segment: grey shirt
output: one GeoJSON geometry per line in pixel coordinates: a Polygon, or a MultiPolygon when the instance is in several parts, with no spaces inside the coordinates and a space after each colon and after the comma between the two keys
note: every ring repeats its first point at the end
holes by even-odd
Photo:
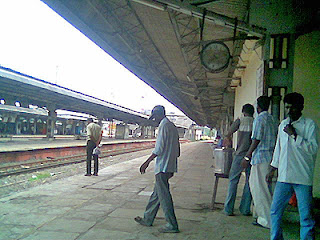
{"type": "Polygon", "coordinates": [[[251,144],[251,137],[253,122],[253,117],[245,116],[235,120],[231,126],[230,132],[234,132],[238,131],[237,144],[237,148],[235,154],[237,155],[241,155],[246,154],[251,144]]]}
{"type": "Polygon", "coordinates": [[[162,172],[166,173],[171,172],[169,173],[177,172],[177,159],[180,155],[180,147],[178,131],[176,127],[173,123],[169,121],[167,117],[164,117],[160,123],[155,148],[152,152],[157,155],[155,166],[155,174],[162,172]]]}

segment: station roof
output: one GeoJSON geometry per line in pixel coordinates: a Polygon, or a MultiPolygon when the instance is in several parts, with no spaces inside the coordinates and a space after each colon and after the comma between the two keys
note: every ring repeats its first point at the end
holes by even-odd
{"type": "Polygon", "coordinates": [[[243,0],[140,0],[106,0],[102,1],[82,0],[41,0],[45,3],[118,61],[176,106],[199,125],[214,127],[223,119],[233,106],[234,91],[232,89],[233,82],[240,82],[240,78],[235,75],[236,71],[241,71],[246,67],[240,56],[245,39],[251,38],[258,39],[263,36],[264,30],[254,26],[247,24],[249,0],[243,0]],[[206,70],[201,63],[200,53],[204,46],[213,40],[222,41],[229,47],[231,57],[228,65],[222,72],[214,72],[206,70]]]}
{"type": "Polygon", "coordinates": [[[45,107],[49,110],[53,109],[54,110],[58,109],[90,114],[99,118],[110,119],[116,119],[127,123],[143,125],[153,125],[152,121],[148,120],[148,116],[135,111],[97,98],[48,82],[25,75],[6,68],[0,67],[0,97],[12,99],[15,101],[19,101],[23,104],[24,100],[27,104],[37,105],[40,107],[45,107]]]}

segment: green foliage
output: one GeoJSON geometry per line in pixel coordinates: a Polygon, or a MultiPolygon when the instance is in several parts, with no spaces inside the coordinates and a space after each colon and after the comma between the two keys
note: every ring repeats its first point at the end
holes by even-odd
{"type": "Polygon", "coordinates": [[[50,177],[51,177],[51,174],[47,172],[43,173],[39,173],[34,175],[30,178],[29,177],[28,181],[35,181],[43,179],[50,177]]]}

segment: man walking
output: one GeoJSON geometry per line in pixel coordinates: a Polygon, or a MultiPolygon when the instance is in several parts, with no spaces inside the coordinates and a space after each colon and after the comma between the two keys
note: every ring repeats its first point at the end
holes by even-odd
{"type": "Polygon", "coordinates": [[[87,154],[87,159],[86,163],[87,167],[87,172],[84,176],[91,176],[91,161],[93,157],[94,163],[94,171],[93,175],[98,177],[98,155],[93,155],[93,152],[94,148],[98,147],[100,143],[102,136],[102,130],[100,126],[98,124],[94,123],[92,118],[89,118],[88,121],[87,130],[86,128],[87,134],[87,144],[86,148],[87,154]]]}
{"type": "Polygon", "coordinates": [[[262,227],[270,228],[270,209],[272,198],[269,185],[265,180],[267,174],[268,174],[276,139],[276,126],[273,117],[268,112],[270,101],[269,97],[265,96],[262,96],[257,99],[257,107],[258,117],[253,121],[252,142],[248,151],[242,162],[243,167],[247,167],[249,163],[252,165],[249,179],[249,184],[253,200],[256,220],[251,224],[262,227]]]}
{"type": "Polygon", "coordinates": [[[173,123],[169,121],[165,114],[165,110],[163,106],[158,105],[153,108],[150,119],[154,119],[157,124],[159,124],[158,134],[154,151],[152,153],[148,159],[140,166],[140,173],[144,174],[151,161],[156,157],[155,168],[155,183],[154,190],[147,205],[143,218],[139,217],[135,217],[135,221],[144,226],[152,226],[154,220],[160,206],[162,207],[167,223],[164,228],[159,229],[159,232],[166,233],[178,233],[179,229],[174,210],[172,198],[169,187],[169,180],[177,170],[177,159],[180,155],[180,151],[179,138],[177,129],[173,123]]]}
{"type": "MultiPolygon", "coordinates": [[[[233,216],[234,205],[237,193],[237,188],[241,174],[243,169],[241,165],[241,161],[247,152],[250,146],[251,142],[251,138],[253,121],[254,107],[250,104],[245,104],[242,109],[243,116],[234,121],[230,128],[230,130],[225,137],[228,139],[232,136],[233,133],[238,132],[237,141],[237,148],[234,159],[233,159],[229,175],[229,180],[228,193],[225,201],[223,213],[229,216],[233,216]]],[[[251,214],[250,210],[252,197],[250,192],[249,183],[249,177],[250,173],[251,165],[245,170],[246,178],[245,185],[244,185],[242,197],[239,209],[242,214],[246,216],[251,214]]]]}
{"type": "Polygon", "coordinates": [[[283,240],[283,235],[281,226],[281,220],[285,209],[291,196],[295,192],[297,199],[300,218],[300,239],[304,240],[315,239],[314,233],[315,222],[312,216],[312,187],[316,156],[318,150],[317,127],[314,121],[301,115],[304,107],[304,99],[301,94],[294,92],[286,95],[284,99],[286,113],[288,117],[282,121],[279,127],[276,145],[271,164],[272,168],[267,176],[267,181],[271,181],[276,169],[278,170],[278,177],[273,197],[271,208],[271,230],[270,232],[272,240],[283,240]]]}

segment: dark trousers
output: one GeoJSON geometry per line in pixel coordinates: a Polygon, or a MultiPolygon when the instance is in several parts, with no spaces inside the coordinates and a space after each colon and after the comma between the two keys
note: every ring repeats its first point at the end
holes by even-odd
{"type": "Polygon", "coordinates": [[[89,140],[88,139],[86,148],[87,152],[87,174],[91,174],[91,161],[93,157],[94,163],[94,174],[97,174],[98,172],[98,155],[94,155],[92,154],[93,150],[96,146],[96,144],[91,140],[89,140]]]}

